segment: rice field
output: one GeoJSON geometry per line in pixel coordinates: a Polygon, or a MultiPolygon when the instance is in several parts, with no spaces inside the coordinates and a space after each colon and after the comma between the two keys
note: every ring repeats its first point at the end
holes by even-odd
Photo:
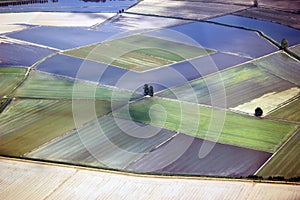
{"type": "MultiPolygon", "coordinates": [[[[46,100],[31,100],[25,99],[23,100],[15,100],[1,113],[0,124],[0,154],[7,155],[20,156],[55,138],[60,136],[76,128],[73,117],[72,106],[72,101],[46,100]]],[[[81,113],[83,117],[79,120],[76,121],[78,127],[79,126],[93,119],[93,115],[85,110],[87,106],[90,102],[82,100],[76,107],[77,111],[81,113]]],[[[99,116],[109,113],[111,108],[110,102],[104,101],[96,101],[95,106],[96,114],[99,116]]]]}
{"type": "Polygon", "coordinates": [[[55,51],[50,49],[25,43],[26,42],[22,42],[9,39],[4,39],[0,38],[0,66],[26,66],[28,67],[36,63],[36,62],[49,55],[55,53],[55,51]]]}
{"type": "Polygon", "coordinates": [[[51,199],[115,199],[181,199],[194,199],[200,197],[204,199],[220,199],[224,198],[233,199],[275,199],[300,199],[300,187],[297,185],[264,183],[248,181],[217,179],[166,177],[144,176],[132,176],[124,174],[111,173],[100,171],[95,171],[84,169],[79,169],[62,166],[48,165],[43,163],[27,162],[15,160],[0,159],[1,195],[8,199],[42,199],[46,198],[51,199]]]}
{"type": "Polygon", "coordinates": [[[136,35],[128,37],[114,40],[99,44],[89,46],[64,52],[65,54],[73,56],[100,62],[116,66],[123,68],[141,72],[147,70],[193,58],[215,53],[215,51],[198,47],[185,45],[180,43],[174,42],[142,35],[136,35]]]}
{"type": "Polygon", "coordinates": [[[211,19],[210,21],[236,26],[248,28],[253,30],[257,30],[260,31],[275,41],[279,44],[280,44],[282,39],[284,38],[288,40],[290,46],[295,45],[300,43],[300,30],[299,30],[279,24],[270,22],[243,17],[239,16],[231,15],[226,15],[224,16],[223,16],[211,19]],[[276,30],[281,30],[279,31],[274,31],[276,30]]]}
{"type": "Polygon", "coordinates": [[[219,130],[223,114],[224,114],[222,110],[205,107],[199,105],[182,102],[157,98],[149,98],[133,103],[126,107],[113,112],[113,116],[116,117],[127,119],[157,126],[205,139],[220,142],[218,143],[227,144],[259,150],[269,152],[273,152],[297,129],[297,125],[284,122],[280,122],[240,115],[230,112],[226,112],[226,115],[223,129],[219,130]],[[209,127],[212,119],[212,111],[219,121],[217,126],[209,127]]]}
{"type": "Polygon", "coordinates": [[[37,71],[32,71],[30,75],[27,79],[16,91],[14,95],[17,97],[27,98],[25,97],[34,98],[39,98],[62,99],[94,99],[99,100],[118,101],[134,99],[140,96],[139,95],[125,91],[119,90],[115,88],[103,87],[93,84],[81,81],[82,82],[78,81],[44,73],[37,71]]]}
{"type": "MultiPolygon", "coordinates": [[[[260,97],[267,93],[272,93],[270,92],[278,93],[298,86],[290,82],[268,73],[251,63],[247,63],[230,69],[221,71],[218,73],[206,76],[206,77],[189,82],[183,85],[167,89],[159,93],[158,96],[168,98],[177,99],[194,103],[197,103],[222,107],[224,103],[221,99],[226,100],[226,108],[232,108],[260,97]],[[220,96],[225,92],[224,96],[220,96]]],[[[270,102],[260,102],[258,105],[264,109],[266,104],[270,102]]],[[[279,98],[280,102],[275,101],[276,105],[272,105],[271,109],[283,102],[279,98]]],[[[254,112],[255,106],[250,112],[251,115],[254,112]]]]}
{"type": "Polygon", "coordinates": [[[22,68],[20,67],[16,68],[10,67],[0,67],[0,98],[11,93],[12,91],[23,79],[27,70],[26,68],[22,68]]]}
{"type": "Polygon", "coordinates": [[[97,121],[90,123],[83,127],[41,147],[25,155],[26,156],[32,158],[37,158],[45,160],[64,161],[62,162],[77,164],[82,164],[92,166],[122,169],[134,161],[140,158],[174,135],[175,132],[128,121],[128,120],[116,119],[104,116],[97,121]],[[152,131],[156,131],[154,136],[152,131]],[[118,124],[114,121],[118,120],[118,124]],[[135,137],[132,133],[136,133],[135,137]]]}
{"type": "Polygon", "coordinates": [[[254,6],[253,8],[249,8],[249,9],[234,13],[234,15],[236,15],[246,17],[253,18],[261,20],[275,22],[281,24],[298,29],[300,29],[300,24],[298,23],[300,20],[300,15],[292,12],[286,12],[278,10],[274,10],[260,7],[255,8],[254,6]]]}
{"type": "Polygon", "coordinates": [[[299,177],[300,175],[300,163],[299,159],[300,153],[300,132],[298,129],[298,131],[288,142],[284,147],[275,155],[272,158],[258,173],[257,175],[265,177],[274,176],[282,176],[286,178],[295,177],[299,177]]]}
{"type": "Polygon", "coordinates": [[[268,118],[275,119],[279,119],[286,120],[292,122],[300,122],[300,98],[299,98],[294,101],[288,104],[272,113],[268,115],[268,118]]]}
{"type": "Polygon", "coordinates": [[[280,53],[273,54],[253,62],[256,65],[266,70],[270,73],[275,75],[281,78],[289,81],[299,86],[300,86],[300,62],[292,58],[286,54],[282,52],[278,52],[280,53]]]}
{"type": "Polygon", "coordinates": [[[185,175],[190,174],[218,176],[228,176],[235,177],[252,175],[271,155],[270,153],[244,148],[207,141],[182,134],[177,134],[172,140],[151,152],[127,167],[127,170],[138,172],[154,172],[160,174],[183,174],[185,175]],[[208,151],[210,152],[207,155],[202,157],[198,156],[202,153],[208,151]],[[182,151],[179,157],[177,154],[179,145],[182,151]],[[210,146],[214,147],[210,151],[208,150],[210,146]]]}
{"type": "Polygon", "coordinates": [[[205,19],[225,14],[234,12],[245,9],[250,6],[229,4],[225,4],[218,2],[212,2],[190,1],[183,1],[161,0],[145,0],[140,2],[132,8],[128,9],[128,12],[146,14],[154,15],[159,16],[164,16],[180,18],[189,19],[193,19],[197,20],[201,19],[205,19]]]}

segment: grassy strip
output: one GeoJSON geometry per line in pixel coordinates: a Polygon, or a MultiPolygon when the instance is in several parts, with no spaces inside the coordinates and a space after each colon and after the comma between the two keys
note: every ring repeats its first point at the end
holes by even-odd
{"type": "Polygon", "coordinates": [[[74,56],[82,58],[87,58],[91,60],[98,61],[103,63],[115,65],[123,68],[136,70],[137,71],[142,71],[151,69],[183,60],[206,55],[214,53],[214,51],[184,44],[179,43],[156,38],[142,35],[137,35],[124,38],[118,39],[99,44],[89,46],[64,52],[65,54],[74,56]]]}
{"type": "Polygon", "coordinates": [[[295,101],[289,104],[278,110],[277,110],[269,115],[268,114],[268,118],[281,119],[293,122],[300,122],[300,98],[295,101]]]}
{"type": "Polygon", "coordinates": [[[212,111],[218,116],[222,116],[222,111],[217,109],[213,109],[196,105],[180,102],[155,98],[139,101],[130,105],[129,110],[130,116],[127,115],[128,110],[124,108],[114,113],[115,117],[123,118],[154,125],[192,135],[201,138],[205,138],[209,140],[214,140],[218,138],[217,142],[228,144],[259,150],[270,152],[273,152],[297,129],[298,125],[282,122],[278,122],[245,116],[239,115],[227,111],[224,126],[220,134],[218,132],[214,132],[214,126],[208,134],[207,132],[211,122],[212,111]],[[166,120],[163,124],[163,116],[166,115],[166,120]],[[197,127],[197,122],[199,123],[199,127],[197,127]]]}
{"type": "MultiPolygon", "coordinates": [[[[0,153],[7,155],[22,155],[55,138],[60,136],[65,133],[72,130],[76,127],[74,123],[72,108],[72,101],[46,100],[18,100],[11,103],[10,107],[1,113],[0,124],[0,153]]],[[[82,118],[77,125],[83,124],[93,119],[93,116],[89,113],[85,112],[87,105],[91,102],[82,100],[77,106],[77,111],[82,113],[82,118]]],[[[95,109],[98,116],[101,116],[111,111],[111,103],[107,101],[95,101],[95,109]]]]}
{"type": "Polygon", "coordinates": [[[300,154],[300,131],[298,131],[294,136],[266,165],[262,168],[257,175],[265,177],[272,176],[282,176],[286,178],[300,176],[300,158],[299,160],[300,154]]]}
{"type": "Polygon", "coordinates": [[[26,68],[16,67],[18,68],[8,67],[0,67],[0,97],[9,94],[22,80],[27,70],[26,68]]]}
{"type": "Polygon", "coordinates": [[[108,100],[116,100],[120,101],[122,100],[138,98],[139,96],[135,94],[128,92],[106,87],[102,87],[82,82],[80,83],[73,80],[47,74],[35,71],[32,71],[30,75],[26,81],[15,91],[15,96],[20,97],[40,98],[63,99],[85,99],[108,100]]]}

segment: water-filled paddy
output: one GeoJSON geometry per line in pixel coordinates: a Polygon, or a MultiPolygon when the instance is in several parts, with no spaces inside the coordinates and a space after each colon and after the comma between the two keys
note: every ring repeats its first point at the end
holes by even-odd
{"type": "Polygon", "coordinates": [[[25,44],[16,43],[6,40],[0,40],[0,66],[30,66],[32,65],[39,60],[55,52],[54,50],[46,49],[48,48],[43,48],[36,46],[25,44]]]}
{"type": "Polygon", "coordinates": [[[0,12],[22,12],[37,11],[41,11],[66,12],[117,12],[122,9],[126,9],[138,1],[134,0],[127,0],[109,1],[77,0],[57,0],[55,1],[49,1],[41,3],[34,3],[18,5],[12,5],[4,6],[0,7],[0,12]]]}
{"type": "Polygon", "coordinates": [[[218,17],[210,20],[210,21],[217,22],[230,25],[243,27],[255,30],[258,30],[262,32],[266,35],[274,40],[279,43],[281,43],[281,40],[284,38],[288,40],[290,45],[295,45],[299,43],[300,43],[300,30],[295,29],[290,27],[275,23],[259,20],[243,17],[232,15],[225,15],[227,16],[218,17]]]}
{"type": "Polygon", "coordinates": [[[105,85],[116,86],[123,89],[127,89],[133,91],[137,90],[142,91],[141,87],[146,83],[152,83],[154,87],[155,92],[166,88],[183,84],[190,80],[198,78],[241,63],[247,61],[248,59],[241,57],[226,54],[218,53],[212,55],[194,59],[190,61],[186,61],[172,65],[148,71],[142,73],[138,73],[124,69],[100,63],[63,55],[56,55],[46,60],[37,67],[37,70],[69,77],[76,78],[100,83],[105,85]]]}
{"type": "Polygon", "coordinates": [[[112,36],[112,34],[107,32],[93,31],[78,28],[56,27],[48,27],[39,27],[25,30],[9,34],[7,35],[10,37],[26,41],[38,44],[55,48],[60,49],[68,49],[86,45],[94,43],[101,42],[108,38],[112,36]]]}
{"type": "MultiPolygon", "coordinates": [[[[229,52],[241,56],[255,58],[268,54],[277,50],[277,48],[265,39],[261,37],[255,32],[217,25],[209,23],[200,22],[190,23],[169,28],[174,31],[177,31],[191,38],[197,42],[202,46],[206,48],[214,49],[223,52],[229,52]]],[[[148,33],[152,36],[173,40],[168,30],[162,30],[157,31],[148,33]]]]}

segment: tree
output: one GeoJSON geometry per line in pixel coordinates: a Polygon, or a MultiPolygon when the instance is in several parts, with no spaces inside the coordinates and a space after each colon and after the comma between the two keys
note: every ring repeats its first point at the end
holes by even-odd
{"type": "Polygon", "coordinates": [[[254,7],[258,7],[258,1],[256,0],[254,0],[254,7]]]}
{"type": "Polygon", "coordinates": [[[153,86],[150,86],[149,89],[149,94],[152,98],[153,97],[154,91],[153,90],[153,86]]]}
{"type": "Polygon", "coordinates": [[[144,96],[150,95],[149,94],[149,89],[148,84],[145,84],[143,90],[144,88],[144,96]]]}
{"type": "Polygon", "coordinates": [[[258,117],[262,116],[263,112],[263,110],[259,107],[258,106],[255,110],[255,114],[253,114],[257,117],[258,117]]]}
{"type": "Polygon", "coordinates": [[[288,40],[287,41],[284,37],[281,42],[281,49],[286,50],[287,49],[289,45],[288,40]]]}

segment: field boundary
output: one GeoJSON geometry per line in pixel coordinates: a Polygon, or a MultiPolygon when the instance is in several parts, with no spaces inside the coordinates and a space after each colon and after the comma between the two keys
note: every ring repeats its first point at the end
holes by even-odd
{"type": "Polygon", "coordinates": [[[165,174],[143,173],[139,173],[119,170],[113,169],[96,167],[92,166],[81,165],[77,165],[70,163],[55,161],[51,161],[39,159],[26,158],[22,157],[11,156],[1,155],[0,153],[0,159],[22,162],[29,163],[38,164],[48,166],[46,165],[52,166],[70,168],[78,170],[82,170],[99,172],[127,176],[143,178],[154,178],[171,179],[192,180],[196,180],[219,181],[230,181],[246,183],[254,183],[252,184],[260,183],[279,184],[300,186],[299,182],[276,181],[266,180],[254,180],[245,178],[237,177],[228,177],[216,176],[194,175],[189,175],[169,174],[165,174]]]}
{"type": "Polygon", "coordinates": [[[300,133],[300,128],[298,128],[283,144],[279,147],[267,161],[253,174],[256,175],[257,175],[264,166],[268,164],[271,160],[284,146],[294,137],[295,137],[296,134],[300,133]]]}

